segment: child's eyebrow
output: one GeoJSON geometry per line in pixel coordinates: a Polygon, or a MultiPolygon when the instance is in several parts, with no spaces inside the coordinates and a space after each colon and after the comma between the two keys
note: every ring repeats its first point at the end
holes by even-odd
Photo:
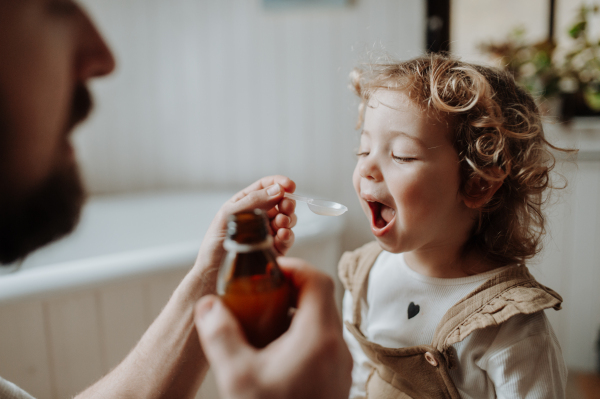
{"type": "Polygon", "coordinates": [[[391,133],[400,136],[402,136],[414,141],[421,146],[428,149],[424,142],[422,140],[407,133],[402,131],[393,130],[389,132],[391,133]]]}
{"type": "MultiPolygon", "coordinates": [[[[427,147],[423,141],[418,138],[411,135],[407,133],[402,131],[393,130],[389,133],[396,135],[402,136],[407,138],[415,142],[419,145],[428,150],[433,149],[435,149],[443,146],[444,145],[439,145],[431,147],[427,147]]],[[[370,132],[364,129],[360,132],[361,136],[364,135],[370,136],[370,132]]]]}
{"type": "Polygon", "coordinates": [[[400,131],[391,131],[391,133],[398,135],[400,135],[408,138],[416,142],[424,148],[428,150],[439,148],[443,146],[444,145],[438,145],[430,147],[427,147],[423,141],[418,138],[411,135],[407,133],[400,131]]]}

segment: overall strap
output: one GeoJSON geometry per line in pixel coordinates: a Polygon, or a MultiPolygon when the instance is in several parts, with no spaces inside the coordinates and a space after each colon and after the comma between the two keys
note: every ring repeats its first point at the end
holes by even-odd
{"type": "Polygon", "coordinates": [[[352,295],[353,301],[353,323],[360,327],[362,320],[360,302],[364,292],[367,288],[367,281],[370,270],[382,250],[377,241],[373,241],[351,252],[345,252],[341,258],[338,267],[338,274],[345,289],[349,291],[352,295]]]}
{"type": "Polygon", "coordinates": [[[436,329],[432,345],[441,352],[447,354],[447,349],[453,344],[463,340],[474,331],[492,326],[497,326],[517,314],[532,314],[550,308],[557,310],[561,308],[562,299],[559,294],[537,282],[524,265],[519,265],[507,269],[492,277],[462,299],[447,311],[436,329]]]}

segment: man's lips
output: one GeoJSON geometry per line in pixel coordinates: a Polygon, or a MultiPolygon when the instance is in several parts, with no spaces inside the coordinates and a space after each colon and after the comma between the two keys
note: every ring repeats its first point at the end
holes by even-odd
{"type": "Polygon", "coordinates": [[[90,93],[84,83],[78,83],[75,87],[72,98],[69,116],[65,130],[65,135],[70,135],[75,127],[81,122],[87,118],[93,106],[92,98],[90,93]]]}

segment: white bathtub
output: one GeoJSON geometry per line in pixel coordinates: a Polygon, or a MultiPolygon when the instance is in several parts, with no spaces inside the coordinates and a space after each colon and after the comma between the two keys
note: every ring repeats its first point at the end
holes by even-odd
{"type": "MultiPolygon", "coordinates": [[[[192,265],[203,237],[217,210],[234,193],[224,192],[189,192],[185,193],[159,193],[94,197],[89,200],[84,209],[80,223],[71,235],[30,255],[17,271],[0,277],[0,302],[9,300],[98,284],[123,278],[176,268],[186,268],[192,265]]],[[[329,273],[335,276],[335,264],[324,264],[330,260],[315,252],[313,246],[323,241],[338,243],[334,251],[339,256],[339,238],[344,218],[318,216],[309,211],[305,204],[297,203],[298,224],[294,229],[296,240],[290,255],[307,258],[329,273]]]]}
{"type": "MultiPolygon", "coordinates": [[[[70,397],[99,378],[124,358],[165,304],[173,290],[194,262],[202,238],[217,210],[233,193],[203,193],[191,192],[110,196],[90,198],[84,210],[80,224],[72,235],[33,254],[23,263],[18,271],[0,276],[0,376],[15,382],[39,399],[54,399],[70,397]]],[[[288,255],[301,257],[335,277],[336,265],[340,255],[340,238],[344,217],[324,217],[313,214],[300,202],[297,207],[298,223],[294,230],[297,242],[288,255]]],[[[211,374],[197,396],[206,399],[218,398],[211,374]]],[[[341,290],[338,282],[337,300],[341,300],[341,290]]]]}

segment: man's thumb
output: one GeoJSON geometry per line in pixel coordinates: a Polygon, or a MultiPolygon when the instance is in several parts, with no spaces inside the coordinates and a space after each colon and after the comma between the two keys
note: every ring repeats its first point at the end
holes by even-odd
{"type": "Polygon", "coordinates": [[[204,352],[209,362],[215,369],[216,374],[222,368],[226,369],[241,356],[243,357],[248,351],[252,351],[245,338],[238,322],[230,311],[224,305],[219,298],[213,295],[207,295],[197,302],[195,309],[195,323],[202,346],[204,352]]]}

